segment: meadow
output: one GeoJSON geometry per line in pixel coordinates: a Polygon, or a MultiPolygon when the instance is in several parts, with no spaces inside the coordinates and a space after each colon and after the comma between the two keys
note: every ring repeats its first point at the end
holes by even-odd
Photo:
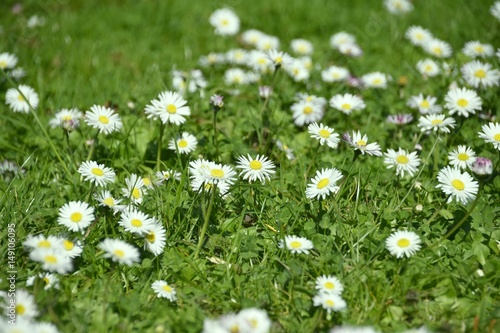
{"type": "Polygon", "coordinates": [[[0,3],[0,254],[0,300],[4,314],[0,319],[0,332],[232,332],[420,332],[500,332],[500,96],[500,2],[453,0],[347,0],[233,1],[30,0],[19,2],[8,0],[0,3]]]}

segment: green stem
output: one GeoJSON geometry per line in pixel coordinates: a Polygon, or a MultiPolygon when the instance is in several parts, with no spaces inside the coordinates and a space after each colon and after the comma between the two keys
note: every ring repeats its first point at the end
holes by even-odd
{"type": "Polygon", "coordinates": [[[159,136],[158,140],[157,151],[157,161],[156,168],[158,172],[161,168],[161,154],[163,137],[164,127],[165,127],[163,122],[160,122],[159,136]]]}
{"type": "Polygon", "coordinates": [[[219,150],[217,136],[217,126],[216,128],[217,120],[217,111],[214,110],[213,113],[213,143],[215,147],[216,151],[216,159],[219,159],[219,150]]]}
{"type": "Polygon", "coordinates": [[[211,194],[208,208],[207,209],[204,213],[204,222],[199,238],[197,248],[194,254],[194,258],[197,258],[200,250],[203,244],[207,228],[209,223],[210,217],[215,199],[215,197],[217,190],[216,186],[215,184],[211,186],[211,194]]]}
{"type": "Polygon", "coordinates": [[[99,132],[97,132],[92,141],[91,147],[87,156],[86,161],[88,161],[92,158],[95,147],[97,144],[98,136],[99,132]]]}
{"type": "Polygon", "coordinates": [[[305,174],[307,180],[308,175],[310,170],[315,163],[316,157],[318,154],[319,149],[321,145],[319,142],[318,144],[313,155],[311,162],[308,167],[305,174]]]}
{"type": "Polygon", "coordinates": [[[426,222],[427,223],[429,224],[432,220],[433,221],[442,209],[447,203],[449,198],[450,198],[451,194],[449,195],[448,195],[446,199],[443,201],[441,205],[426,222]]]}

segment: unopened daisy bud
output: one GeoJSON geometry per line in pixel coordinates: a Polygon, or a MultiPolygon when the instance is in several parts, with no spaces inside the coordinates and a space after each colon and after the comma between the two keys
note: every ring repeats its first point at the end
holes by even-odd
{"type": "Polygon", "coordinates": [[[493,167],[492,162],[490,159],[483,157],[477,157],[472,167],[472,171],[477,175],[488,175],[492,174],[493,170],[493,167]]]}
{"type": "Polygon", "coordinates": [[[269,95],[270,97],[272,91],[270,86],[260,86],[258,87],[259,91],[259,96],[263,98],[269,98],[269,95]]]}
{"type": "Polygon", "coordinates": [[[223,98],[223,96],[215,94],[210,97],[210,104],[215,113],[216,112],[221,109],[224,105],[223,98]]]}
{"type": "Polygon", "coordinates": [[[476,271],[476,274],[480,277],[484,277],[484,273],[483,270],[479,269],[476,271]]]}
{"type": "Polygon", "coordinates": [[[414,207],[413,211],[416,213],[418,213],[422,212],[423,208],[424,207],[420,204],[418,204],[414,207]]]}

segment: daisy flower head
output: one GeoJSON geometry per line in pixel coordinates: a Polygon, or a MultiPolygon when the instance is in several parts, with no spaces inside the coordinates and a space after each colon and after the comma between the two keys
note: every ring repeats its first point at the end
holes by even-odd
{"type": "Polygon", "coordinates": [[[39,312],[38,312],[36,303],[34,297],[30,293],[23,289],[18,289],[15,293],[15,311],[16,319],[19,318],[31,320],[38,316],[39,312]]]}
{"type": "Polygon", "coordinates": [[[60,274],[65,274],[69,272],[73,269],[71,258],[59,249],[50,249],[36,249],[30,252],[29,258],[37,262],[42,263],[42,269],[48,271],[52,272],[56,272],[60,274]]]}
{"type": "Polygon", "coordinates": [[[335,168],[330,168],[316,171],[316,177],[312,178],[306,189],[306,197],[310,199],[324,199],[331,193],[337,193],[340,188],[337,183],[342,177],[341,172],[335,168]]]}
{"type": "Polygon", "coordinates": [[[47,322],[38,322],[35,325],[35,329],[33,330],[37,333],[59,333],[58,329],[57,328],[54,324],[47,322]]]}
{"type": "Polygon", "coordinates": [[[397,152],[392,149],[388,149],[388,151],[384,154],[385,156],[384,162],[387,166],[387,168],[391,168],[395,167],[397,176],[401,175],[403,177],[406,171],[412,177],[418,169],[421,161],[418,157],[416,152],[409,153],[401,148],[397,152]]]}
{"type": "Polygon", "coordinates": [[[438,58],[447,58],[451,56],[452,54],[452,50],[451,46],[447,42],[434,38],[425,42],[423,46],[424,50],[429,54],[434,56],[438,58]]]}
{"type": "Polygon", "coordinates": [[[361,79],[363,83],[364,86],[370,88],[379,88],[383,89],[387,88],[387,84],[388,80],[386,75],[380,72],[371,72],[373,73],[368,73],[362,76],[361,79]]]}
{"type": "Polygon", "coordinates": [[[448,158],[449,161],[452,166],[456,166],[461,169],[471,168],[474,164],[476,160],[476,154],[471,148],[464,145],[459,145],[457,148],[449,153],[448,158]]]}
{"type": "Polygon", "coordinates": [[[18,59],[15,55],[5,52],[1,53],[0,54],[0,69],[5,70],[16,68],[15,67],[18,61],[18,59]]]}
{"type": "Polygon", "coordinates": [[[212,184],[222,183],[231,184],[235,183],[236,177],[236,173],[231,166],[220,164],[213,162],[208,162],[205,166],[200,168],[200,172],[202,177],[207,183],[212,184]]]}
{"type": "Polygon", "coordinates": [[[62,246],[64,250],[64,254],[68,257],[72,259],[78,257],[82,254],[83,250],[83,247],[81,241],[76,239],[73,239],[69,237],[66,236],[61,238],[62,246]]]}
{"type": "Polygon", "coordinates": [[[466,204],[474,199],[478,191],[478,182],[474,180],[470,174],[466,172],[461,172],[459,168],[448,166],[440,170],[437,177],[439,184],[435,187],[441,189],[445,194],[449,195],[448,203],[455,200],[465,205],[466,204]]]}
{"type": "Polygon", "coordinates": [[[454,128],[456,121],[452,118],[446,118],[444,114],[431,114],[429,115],[420,117],[418,126],[422,132],[429,131],[448,133],[450,132],[450,128],[454,128]]]}
{"type": "Polygon", "coordinates": [[[327,311],[329,315],[332,311],[337,312],[346,309],[347,305],[344,299],[342,299],[340,295],[333,293],[325,293],[321,292],[313,297],[313,302],[314,306],[320,306],[327,311]]]}
{"type": "Polygon", "coordinates": [[[474,164],[471,168],[474,173],[479,176],[490,175],[492,174],[493,170],[493,165],[491,160],[487,158],[483,157],[477,157],[474,164]]]}
{"type": "Polygon", "coordinates": [[[299,59],[292,59],[285,67],[284,65],[284,70],[295,80],[293,81],[299,82],[308,80],[310,75],[310,71],[303,62],[299,59]]]}
{"type": "Polygon", "coordinates": [[[413,116],[410,114],[397,114],[395,115],[389,115],[386,120],[387,120],[388,123],[390,123],[398,125],[405,125],[413,121],[413,116]]]}
{"type": "Polygon", "coordinates": [[[215,34],[220,35],[227,35],[231,36],[236,34],[239,30],[240,26],[240,22],[239,18],[234,11],[228,8],[224,8],[216,10],[212,13],[209,19],[210,24],[215,28],[215,34]]]}
{"type": "Polygon", "coordinates": [[[357,326],[343,325],[341,326],[336,326],[332,329],[331,329],[329,333],[378,333],[380,332],[370,326],[357,326]]]}
{"type": "Polygon", "coordinates": [[[248,153],[248,157],[242,156],[238,157],[238,163],[236,168],[242,169],[240,175],[244,177],[242,178],[251,182],[258,180],[263,183],[267,180],[270,180],[271,176],[275,173],[275,166],[273,162],[268,160],[268,158],[264,156],[257,155],[257,158],[252,158],[248,153]]]}
{"type": "Polygon", "coordinates": [[[246,44],[251,46],[256,47],[260,39],[266,35],[266,34],[258,30],[254,29],[250,29],[245,31],[241,34],[242,41],[246,44]]]}
{"type": "Polygon", "coordinates": [[[124,205],[120,205],[121,199],[117,199],[113,197],[109,190],[105,190],[95,195],[94,198],[98,201],[100,206],[107,207],[111,208],[115,214],[124,210],[126,206],[124,205]]]}
{"type": "Polygon", "coordinates": [[[356,42],[354,35],[342,31],[331,36],[330,39],[330,44],[332,48],[337,49],[342,45],[351,44],[355,44],[356,42]]]}
{"type": "Polygon", "coordinates": [[[308,127],[308,131],[312,138],[319,140],[321,145],[327,144],[330,148],[337,148],[340,140],[338,134],[334,133],[334,129],[324,125],[313,122],[308,127]]]}
{"type": "Polygon", "coordinates": [[[82,231],[88,227],[95,219],[94,214],[94,208],[89,206],[86,202],[76,201],[70,201],[62,206],[59,210],[59,215],[57,220],[59,224],[66,226],[70,231],[82,231]]]}
{"type": "Polygon", "coordinates": [[[99,133],[109,134],[113,132],[118,131],[123,127],[121,117],[110,108],[102,106],[94,105],[85,114],[85,122],[90,126],[98,129],[99,133]]]}
{"type": "Polygon", "coordinates": [[[105,251],[104,258],[111,258],[113,262],[117,262],[120,264],[124,264],[130,266],[135,262],[140,262],[140,256],[139,252],[137,248],[119,239],[111,239],[107,238],[97,246],[104,251],[105,251]]]}
{"type": "Polygon", "coordinates": [[[171,179],[173,179],[179,181],[181,178],[182,174],[179,172],[174,170],[168,169],[167,170],[163,170],[157,171],[155,175],[156,177],[156,181],[155,181],[157,185],[161,185],[162,183],[171,179]]]}
{"type": "Polygon", "coordinates": [[[85,161],[81,163],[78,171],[86,181],[90,181],[98,186],[104,186],[115,181],[116,174],[111,168],[107,167],[103,164],[99,164],[94,161],[85,161]]]}
{"type": "Polygon", "coordinates": [[[134,208],[130,208],[130,209],[123,211],[121,215],[121,219],[119,220],[118,224],[125,228],[126,231],[137,234],[143,235],[150,229],[154,222],[151,217],[146,214],[141,212],[134,208]]]}
{"type": "Polygon", "coordinates": [[[45,236],[41,234],[35,236],[31,235],[28,235],[25,240],[22,244],[26,247],[30,248],[30,250],[39,249],[60,249],[62,246],[61,240],[57,237],[52,235],[45,236]]]}
{"type": "Polygon", "coordinates": [[[413,4],[408,0],[384,0],[384,4],[387,10],[393,14],[403,14],[409,12],[413,10],[413,4]]]}
{"type": "Polygon", "coordinates": [[[278,38],[274,36],[264,35],[257,41],[256,47],[258,50],[265,51],[275,49],[275,50],[279,48],[280,44],[280,42],[278,38]]]}
{"type": "Polygon", "coordinates": [[[422,93],[417,96],[411,96],[406,104],[411,108],[416,109],[422,114],[430,114],[439,113],[442,111],[442,107],[436,104],[437,98],[432,96],[424,96],[422,93]]]}
{"type": "Polygon", "coordinates": [[[69,132],[75,130],[79,126],[81,118],[83,120],[83,113],[74,107],[70,109],[62,109],[54,115],[56,116],[49,121],[49,125],[53,128],[60,127],[69,132]]]}
{"type": "Polygon", "coordinates": [[[39,273],[38,275],[32,276],[28,278],[26,282],[26,286],[33,286],[36,279],[37,279],[41,280],[44,284],[44,290],[48,290],[52,288],[57,289],[59,289],[59,279],[56,274],[50,273],[39,273]]]}
{"type": "Polygon", "coordinates": [[[288,54],[285,52],[280,51],[273,49],[272,49],[265,52],[266,56],[270,59],[276,69],[280,68],[280,67],[284,66],[284,67],[292,63],[294,59],[288,54]]]}
{"type": "Polygon", "coordinates": [[[223,64],[225,62],[225,58],[224,54],[212,52],[205,56],[201,56],[198,61],[199,65],[203,67],[207,67],[212,66],[219,64],[223,64]]]}
{"type": "Polygon", "coordinates": [[[436,76],[440,73],[440,69],[438,65],[434,60],[430,59],[426,59],[418,61],[416,66],[418,71],[423,75],[428,77],[432,77],[436,76]]]}
{"type": "Polygon", "coordinates": [[[146,248],[152,253],[157,256],[163,252],[165,247],[166,241],[166,233],[165,229],[162,224],[158,222],[154,217],[153,222],[144,233],[144,243],[146,248]]]}
{"type": "Polygon", "coordinates": [[[344,55],[348,56],[357,57],[361,56],[363,53],[362,49],[361,48],[358,44],[354,43],[350,44],[341,44],[338,48],[339,52],[344,55]]]}
{"type": "Polygon", "coordinates": [[[449,111],[450,115],[457,113],[461,116],[468,118],[469,114],[475,114],[477,110],[481,110],[482,106],[482,102],[481,99],[475,91],[470,89],[464,88],[453,88],[448,91],[445,97],[445,106],[449,111]]]}
{"type": "Polygon", "coordinates": [[[225,71],[224,76],[224,80],[226,85],[244,85],[249,83],[249,80],[246,72],[239,68],[230,68],[225,71]]]}
{"type": "Polygon", "coordinates": [[[331,107],[332,107],[348,115],[353,111],[358,110],[363,110],[366,106],[364,102],[360,97],[348,93],[343,95],[342,94],[338,94],[332,97],[329,102],[331,107]]]}
{"type": "Polygon", "coordinates": [[[272,323],[266,311],[261,309],[255,308],[247,308],[242,310],[237,314],[242,320],[247,322],[251,329],[252,330],[248,332],[261,333],[265,333],[269,332],[271,327],[272,323]]]}
{"type": "Polygon", "coordinates": [[[490,13],[500,21],[500,1],[495,1],[491,7],[490,8],[490,13]]]}
{"type": "Polygon", "coordinates": [[[185,116],[189,116],[191,112],[189,106],[186,105],[187,103],[178,92],[172,91],[166,91],[159,94],[157,99],[151,100],[149,105],[146,106],[145,113],[148,119],[151,118],[156,119],[160,118],[163,124],[171,123],[177,125],[183,124],[186,120],[185,116]]]}
{"type": "Polygon", "coordinates": [[[280,239],[279,248],[285,248],[291,252],[293,254],[299,253],[299,254],[303,253],[308,254],[313,248],[313,243],[309,240],[305,238],[296,236],[290,236],[286,235],[284,241],[280,239]]]}
{"type": "Polygon", "coordinates": [[[341,295],[342,292],[344,288],[343,284],[340,281],[337,277],[329,275],[328,276],[324,275],[320,276],[316,279],[316,284],[315,288],[317,289],[319,293],[327,293],[341,295]]]}
{"type": "Polygon", "coordinates": [[[324,112],[324,108],[321,104],[312,102],[304,101],[300,101],[295,103],[291,105],[291,110],[293,113],[294,122],[296,126],[303,126],[315,122],[319,121],[323,118],[324,112]]]}
{"type": "Polygon", "coordinates": [[[324,97],[320,97],[315,95],[313,95],[306,93],[302,93],[300,92],[296,94],[294,99],[299,102],[308,102],[316,104],[322,107],[326,107],[327,101],[324,97]]]}
{"type": "Polygon", "coordinates": [[[479,137],[486,141],[488,143],[492,143],[495,149],[500,150],[500,124],[491,122],[488,124],[486,124],[482,126],[482,132],[479,132],[479,137]]]}
{"type": "Polygon", "coordinates": [[[414,45],[418,46],[422,46],[424,45],[433,38],[433,37],[430,31],[419,26],[412,26],[407,29],[407,30],[405,34],[405,37],[410,40],[410,42],[414,45]]]}
{"type": "Polygon", "coordinates": [[[177,151],[182,154],[188,154],[195,150],[197,146],[198,141],[197,141],[196,137],[189,133],[185,132],[183,132],[181,136],[179,138],[175,139],[171,139],[169,142],[168,148],[171,150],[177,151]]]}
{"type": "Polygon", "coordinates": [[[479,61],[475,60],[463,65],[461,69],[462,75],[465,81],[472,87],[477,88],[481,87],[485,88],[499,85],[500,77],[500,72],[496,69],[492,69],[491,64],[487,63],[483,63],[479,61]]]}
{"type": "Polygon", "coordinates": [[[370,155],[377,156],[382,156],[381,148],[380,148],[379,144],[375,142],[368,144],[368,138],[366,134],[362,135],[360,131],[354,132],[353,130],[352,134],[347,141],[348,144],[352,146],[355,150],[359,150],[363,155],[366,153],[370,155]]]}
{"type": "Polygon", "coordinates": [[[295,39],[291,41],[291,48],[294,53],[298,55],[311,55],[313,51],[313,47],[312,43],[307,40],[303,39],[295,39]]]}
{"type": "Polygon", "coordinates": [[[324,69],[321,73],[322,80],[329,83],[334,82],[339,82],[344,81],[348,79],[350,75],[349,71],[345,68],[336,66],[329,66],[328,68],[324,69]]]}
{"type": "Polygon", "coordinates": [[[141,204],[143,200],[144,195],[145,185],[141,177],[135,174],[132,174],[125,179],[126,187],[122,189],[124,196],[128,198],[135,204],[141,204]]]}
{"type": "Polygon", "coordinates": [[[39,102],[39,98],[37,94],[34,89],[26,85],[19,85],[18,88],[19,89],[13,88],[8,89],[6,93],[6,103],[14,112],[29,113],[30,107],[34,109],[38,107],[39,102]]]}
{"type": "Polygon", "coordinates": [[[176,292],[175,288],[174,288],[165,281],[163,280],[157,280],[152,283],[151,287],[156,294],[158,298],[166,298],[170,301],[173,302],[177,300],[176,292]]]}
{"type": "Polygon", "coordinates": [[[295,156],[292,149],[287,145],[282,142],[280,139],[276,140],[276,146],[277,146],[279,150],[285,153],[288,160],[294,160],[295,158],[295,156]]]}
{"type": "Polygon", "coordinates": [[[479,41],[470,41],[465,44],[465,45],[462,51],[465,55],[471,58],[473,58],[482,57],[480,58],[490,57],[494,55],[494,49],[492,45],[488,44],[484,44],[479,41]]]}
{"type": "Polygon", "coordinates": [[[225,53],[225,58],[227,63],[235,65],[246,65],[249,56],[247,51],[243,49],[231,49],[225,53]]]}
{"type": "Polygon", "coordinates": [[[391,234],[386,240],[386,248],[390,253],[398,258],[402,258],[405,256],[409,258],[421,249],[421,241],[419,236],[415,233],[411,231],[401,230],[403,231],[397,231],[391,234]]]}

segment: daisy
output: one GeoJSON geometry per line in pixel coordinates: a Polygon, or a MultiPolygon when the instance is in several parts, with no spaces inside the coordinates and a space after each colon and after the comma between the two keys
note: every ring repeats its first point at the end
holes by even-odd
{"type": "Polygon", "coordinates": [[[230,9],[226,8],[222,8],[217,10],[212,13],[209,19],[210,24],[215,28],[215,34],[220,35],[234,35],[239,32],[240,22],[239,17],[230,9]]]}
{"type": "Polygon", "coordinates": [[[115,214],[124,210],[126,206],[124,205],[119,205],[119,203],[123,200],[119,199],[115,199],[108,190],[105,190],[97,194],[95,194],[94,198],[98,201],[100,206],[107,207],[111,208],[115,214]]]}
{"type": "Polygon", "coordinates": [[[176,151],[177,150],[182,154],[188,154],[195,150],[198,142],[196,138],[196,137],[189,133],[183,131],[182,136],[176,139],[171,139],[169,142],[168,149],[176,151]]]}
{"type": "Polygon", "coordinates": [[[491,175],[493,171],[493,165],[491,160],[487,158],[481,157],[477,157],[475,162],[471,169],[477,175],[482,176],[487,175],[491,175]]]}
{"type": "Polygon", "coordinates": [[[256,47],[260,39],[265,36],[265,33],[255,29],[251,29],[244,31],[241,35],[242,40],[245,44],[256,47]]]}
{"type": "Polygon", "coordinates": [[[348,79],[350,74],[348,70],[346,68],[335,66],[330,66],[321,72],[321,76],[323,81],[326,82],[339,82],[344,81],[348,79]]]}
{"type": "Polygon", "coordinates": [[[352,44],[341,44],[338,48],[339,52],[344,55],[348,56],[357,57],[361,56],[363,52],[360,46],[354,43],[352,44]]]}
{"type": "Polygon", "coordinates": [[[291,48],[294,53],[298,55],[311,55],[313,51],[313,47],[312,43],[304,39],[293,39],[291,42],[291,48]]]}
{"type": "Polygon", "coordinates": [[[86,161],[82,162],[78,170],[78,171],[82,176],[86,180],[96,184],[98,186],[104,186],[115,181],[116,174],[112,169],[107,167],[103,164],[99,164],[94,161],[86,161]]]}
{"type": "Polygon", "coordinates": [[[329,276],[323,275],[319,276],[316,280],[316,284],[315,288],[317,289],[319,293],[325,293],[341,295],[342,292],[344,288],[343,284],[339,281],[337,277],[328,275],[329,276]]]}
{"type": "Polygon", "coordinates": [[[66,226],[70,231],[82,231],[90,225],[95,219],[94,214],[94,208],[89,206],[86,202],[76,201],[72,201],[65,204],[59,209],[59,216],[57,220],[59,224],[66,226]]]}
{"type": "Polygon", "coordinates": [[[455,120],[452,118],[445,118],[445,114],[432,114],[420,117],[418,127],[420,127],[422,132],[427,131],[433,130],[434,132],[438,132],[449,133],[451,128],[455,128],[455,120]]]}
{"type": "Polygon", "coordinates": [[[477,41],[470,41],[465,44],[465,45],[462,51],[466,56],[473,58],[480,57],[484,58],[485,57],[489,57],[494,55],[494,49],[492,45],[488,44],[482,44],[481,42],[477,41]]]}
{"type": "Polygon", "coordinates": [[[120,225],[125,228],[125,230],[129,232],[138,234],[143,235],[150,230],[151,226],[153,225],[153,221],[150,216],[137,210],[138,209],[131,208],[121,213],[121,218],[118,223],[120,225]]]}
{"type": "Polygon", "coordinates": [[[72,259],[80,256],[83,251],[83,247],[80,241],[78,240],[73,240],[68,237],[64,237],[61,239],[65,255],[70,258],[72,259]]]}
{"type": "MultiPolygon", "coordinates": [[[[232,313],[228,313],[221,316],[218,320],[218,322],[222,331],[220,332],[253,332],[251,327],[249,323],[242,317],[236,314],[232,313]]],[[[216,327],[216,331],[209,331],[209,333],[218,332],[216,327]]]]}
{"type": "Polygon", "coordinates": [[[452,50],[451,46],[447,43],[441,40],[434,38],[425,42],[423,45],[424,50],[429,54],[439,58],[447,58],[451,56],[452,54],[452,50]]]}
{"type": "Polygon", "coordinates": [[[325,107],[327,103],[327,101],[324,97],[320,97],[315,95],[313,95],[306,93],[297,93],[295,96],[295,100],[299,102],[308,102],[313,103],[319,105],[317,106],[325,107]]]}
{"type": "Polygon", "coordinates": [[[226,61],[230,64],[237,65],[246,65],[249,60],[249,55],[247,51],[243,49],[231,49],[225,53],[225,57],[226,61]]]}
{"type": "Polygon", "coordinates": [[[380,88],[384,89],[387,88],[387,79],[386,75],[380,72],[371,72],[373,73],[368,73],[362,76],[361,79],[363,83],[364,86],[370,88],[380,88]]]}
{"type": "Polygon", "coordinates": [[[29,113],[30,107],[36,109],[39,103],[39,99],[38,95],[33,88],[26,85],[19,85],[17,89],[13,88],[8,89],[6,93],[6,104],[15,112],[29,113]]]}
{"type": "Polygon", "coordinates": [[[433,37],[430,31],[419,26],[412,26],[407,29],[407,30],[405,34],[405,37],[410,40],[410,42],[414,45],[418,46],[422,46],[426,44],[429,40],[433,39],[433,37]]]}
{"type": "Polygon", "coordinates": [[[1,53],[0,54],[0,69],[4,70],[13,69],[16,65],[18,61],[18,59],[15,55],[5,52],[1,53]]]}
{"type": "Polygon", "coordinates": [[[130,266],[135,262],[139,262],[140,258],[139,251],[133,246],[121,240],[117,239],[111,239],[107,238],[97,246],[105,252],[104,257],[113,259],[112,261],[116,262],[130,266]]]}
{"type": "Polygon", "coordinates": [[[53,128],[60,127],[69,132],[75,130],[79,125],[81,119],[83,119],[83,113],[74,107],[70,109],[62,109],[54,115],[56,116],[49,121],[49,125],[53,128]]]}
{"type": "Polygon", "coordinates": [[[73,267],[71,259],[63,252],[58,249],[36,249],[31,251],[29,257],[33,260],[42,263],[42,269],[53,272],[56,272],[60,274],[65,274],[71,271],[73,267]]]}
{"type": "Polygon", "coordinates": [[[312,102],[303,101],[292,104],[291,109],[293,113],[294,122],[296,126],[301,126],[315,122],[319,121],[323,118],[324,112],[324,108],[320,104],[312,102]]]}
{"type": "Polygon", "coordinates": [[[348,33],[344,32],[340,32],[335,34],[330,37],[330,44],[332,48],[337,49],[342,45],[349,44],[355,44],[356,40],[354,36],[348,33]]]}
{"type": "Polygon", "coordinates": [[[285,71],[297,82],[308,80],[310,75],[310,71],[309,70],[300,59],[293,59],[292,61],[287,64],[284,68],[285,71]]]}
{"type": "Polygon", "coordinates": [[[35,329],[33,330],[37,333],[59,333],[58,329],[57,328],[54,324],[46,322],[38,322],[35,324],[35,329]]]}
{"type": "Polygon", "coordinates": [[[85,114],[85,121],[88,125],[98,129],[100,133],[109,134],[115,131],[119,131],[123,125],[120,116],[111,109],[103,106],[94,105],[85,114]]]}
{"type": "Polygon", "coordinates": [[[25,290],[21,289],[17,289],[15,293],[15,307],[16,317],[24,319],[31,320],[38,316],[38,312],[35,300],[33,296],[25,290]]]}
{"type": "Polygon", "coordinates": [[[491,64],[487,63],[483,63],[479,61],[475,60],[463,65],[461,69],[462,75],[465,81],[472,87],[477,88],[481,87],[485,88],[493,86],[498,86],[500,79],[500,72],[496,69],[491,69],[491,64]]]}
{"type": "Polygon", "coordinates": [[[410,114],[397,114],[395,115],[389,115],[386,120],[387,120],[388,123],[390,123],[398,125],[405,125],[413,121],[413,116],[410,114]]]}
{"type": "Polygon", "coordinates": [[[445,98],[445,107],[449,109],[450,116],[456,113],[461,116],[468,118],[469,114],[475,114],[477,110],[481,110],[482,106],[482,102],[481,99],[474,90],[463,88],[451,88],[448,92],[445,98]]]}
{"type": "Polygon", "coordinates": [[[490,13],[500,21],[500,1],[497,1],[493,3],[493,4],[490,8],[490,13]]]}
{"type": "Polygon", "coordinates": [[[390,253],[398,258],[402,258],[405,256],[409,258],[421,249],[421,241],[418,235],[411,231],[407,231],[403,230],[401,231],[397,231],[391,234],[386,240],[386,247],[390,253]]]}
{"type": "Polygon", "coordinates": [[[261,333],[266,333],[270,331],[272,323],[266,311],[261,309],[255,308],[247,308],[240,311],[237,316],[244,321],[247,322],[251,329],[252,330],[248,332],[261,333]]]}
{"type": "Polygon", "coordinates": [[[285,248],[291,252],[293,254],[299,253],[300,254],[302,253],[309,254],[309,251],[313,249],[313,243],[309,240],[305,238],[296,236],[285,236],[285,237],[284,241],[280,240],[279,244],[279,248],[285,248]]]}
{"type": "Polygon", "coordinates": [[[479,137],[486,141],[488,143],[492,143],[495,149],[500,150],[500,124],[498,123],[494,123],[490,122],[489,124],[486,124],[482,126],[482,132],[479,132],[479,137]]]}
{"type": "Polygon", "coordinates": [[[206,67],[213,66],[217,64],[221,64],[225,62],[225,57],[223,54],[211,52],[208,55],[200,57],[198,62],[201,66],[206,67]]]}
{"type": "Polygon", "coordinates": [[[214,162],[208,162],[205,166],[200,168],[200,174],[202,178],[206,182],[210,184],[224,183],[229,184],[233,184],[236,179],[236,173],[231,166],[219,164],[214,162]]]}
{"type": "Polygon", "coordinates": [[[403,177],[406,171],[411,177],[417,171],[421,161],[417,156],[416,152],[409,153],[401,148],[397,152],[393,149],[389,149],[384,155],[385,155],[384,163],[387,164],[387,168],[391,168],[395,167],[397,176],[401,175],[403,177]]]}
{"type": "Polygon", "coordinates": [[[347,305],[344,299],[341,298],[338,294],[332,293],[320,293],[313,297],[313,302],[314,306],[320,306],[324,308],[329,315],[332,311],[337,312],[341,311],[345,309],[347,305]]]}
{"type": "Polygon", "coordinates": [[[36,323],[29,319],[24,319],[21,317],[15,318],[15,325],[11,325],[12,321],[8,321],[7,316],[0,316],[0,327],[2,327],[4,333],[30,333],[35,332],[36,327],[36,323]]]}
{"type": "Polygon", "coordinates": [[[257,42],[256,47],[257,49],[262,51],[266,51],[274,49],[275,50],[279,49],[280,43],[278,38],[274,36],[264,35],[257,42]]]}
{"type": "Polygon", "coordinates": [[[313,122],[308,127],[308,131],[311,135],[312,138],[319,140],[321,145],[327,144],[330,148],[337,148],[340,140],[338,134],[334,133],[334,129],[324,125],[313,122]]]}
{"type": "Polygon", "coordinates": [[[242,169],[240,176],[244,176],[242,178],[251,182],[258,180],[263,183],[267,180],[270,180],[271,176],[275,173],[275,166],[273,162],[268,160],[268,158],[264,156],[257,155],[257,158],[252,158],[248,153],[247,157],[241,155],[238,159],[238,163],[236,168],[242,169]]]}
{"type": "Polygon", "coordinates": [[[339,94],[332,97],[329,102],[331,107],[332,107],[348,115],[353,111],[358,110],[363,110],[366,106],[364,102],[360,97],[348,93],[343,95],[339,94]]]}
{"type": "Polygon", "coordinates": [[[384,0],[384,4],[388,11],[394,14],[401,14],[409,12],[413,10],[413,4],[408,0],[384,0]]]}
{"type": "Polygon", "coordinates": [[[284,152],[285,153],[288,160],[294,160],[295,158],[295,156],[293,152],[293,148],[292,150],[288,145],[284,144],[283,143],[280,139],[276,140],[276,145],[280,151],[284,152]]]}
{"type": "Polygon", "coordinates": [[[156,256],[163,253],[166,242],[166,233],[165,229],[162,224],[161,224],[154,218],[152,218],[153,222],[146,230],[144,233],[144,243],[146,248],[156,256]]]}
{"type": "Polygon", "coordinates": [[[18,81],[25,77],[26,76],[26,72],[23,68],[19,67],[17,67],[8,72],[7,74],[15,80],[18,81]]]}
{"type": "Polygon", "coordinates": [[[285,52],[280,51],[273,49],[272,49],[265,52],[266,56],[270,59],[275,68],[276,69],[291,64],[294,60],[292,57],[285,52]]]}
{"type": "Polygon", "coordinates": [[[337,326],[332,329],[331,329],[329,333],[379,333],[379,331],[375,330],[373,327],[369,326],[358,326],[358,327],[347,325],[343,325],[341,326],[337,326]]]}
{"type": "Polygon", "coordinates": [[[440,73],[440,69],[437,63],[431,59],[425,59],[417,62],[417,69],[422,75],[430,77],[434,77],[440,73]]]}
{"type": "Polygon", "coordinates": [[[170,300],[172,302],[176,301],[177,299],[175,288],[169,285],[166,281],[162,280],[157,280],[152,283],[151,287],[157,295],[158,298],[166,298],[170,300]]]}
{"type": "Polygon", "coordinates": [[[335,168],[330,169],[326,169],[318,170],[315,177],[311,179],[311,181],[308,185],[306,191],[306,197],[310,199],[319,199],[320,197],[324,200],[330,193],[337,193],[340,188],[336,183],[342,178],[342,174],[335,168]]]}
{"type": "Polygon", "coordinates": [[[476,155],[474,151],[470,148],[464,145],[459,145],[458,148],[450,152],[448,156],[451,165],[456,166],[461,169],[471,168],[474,164],[476,160],[476,155]]]}
{"type": "Polygon", "coordinates": [[[191,112],[189,106],[186,106],[187,103],[178,92],[166,91],[159,94],[157,99],[151,100],[149,105],[146,106],[145,113],[148,119],[151,118],[156,119],[160,118],[163,124],[171,123],[176,125],[180,125],[186,121],[185,117],[190,115],[191,112]]]}
{"type": "Polygon", "coordinates": [[[224,80],[226,85],[233,85],[248,84],[249,82],[246,72],[239,68],[230,68],[225,71],[224,76],[224,80]]]}
{"type": "Polygon", "coordinates": [[[47,236],[47,237],[41,234],[35,236],[29,235],[27,236],[25,241],[23,243],[24,246],[31,248],[31,250],[36,249],[51,249],[55,248],[60,249],[62,246],[61,240],[57,237],[52,235],[47,236]]]}
{"type": "Polygon", "coordinates": [[[356,132],[352,131],[352,137],[349,136],[348,144],[350,144],[355,150],[359,150],[363,155],[366,153],[370,155],[377,156],[382,156],[381,148],[380,148],[379,144],[375,142],[368,144],[368,139],[366,134],[362,135],[359,130],[356,132]]]}
{"type": "Polygon", "coordinates": [[[437,98],[432,96],[428,96],[424,97],[422,93],[417,96],[411,96],[407,103],[408,106],[414,109],[418,109],[421,114],[426,114],[441,113],[442,107],[436,104],[437,98]]]}
{"type": "Polygon", "coordinates": [[[156,181],[155,181],[157,185],[161,185],[164,182],[171,179],[178,180],[182,179],[181,178],[181,173],[177,171],[169,169],[165,170],[157,171],[155,175],[156,177],[156,181]]]}
{"type": "Polygon", "coordinates": [[[445,194],[449,195],[448,203],[455,199],[465,205],[466,204],[474,199],[478,191],[478,182],[474,180],[470,174],[466,172],[462,173],[460,171],[457,167],[452,167],[448,166],[440,170],[437,176],[439,183],[436,187],[441,189],[445,194]]]}
{"type": "Polygon", "coordinates": [[[122,188],[122,192],[123,192],[125,197],[129,198],[135,204],[141,204],[143,200],[144,195],[144,191],[145,185],[143,181],[139,176],[135,174],[131,174],[130,176],[125,179],[126,188],[122,188]]]}
{"type": "Polygon", "coordinates": [[[57,289],[59,289],[59,280],[57,276],[57,275],[50,273],[40,273],[37,275],[29,277],[26,281],[26,286],[33,286],[35,281],[37,278],[43,281],[44,285],[44,290],[48,290],[52,288],[57,289]]]}

